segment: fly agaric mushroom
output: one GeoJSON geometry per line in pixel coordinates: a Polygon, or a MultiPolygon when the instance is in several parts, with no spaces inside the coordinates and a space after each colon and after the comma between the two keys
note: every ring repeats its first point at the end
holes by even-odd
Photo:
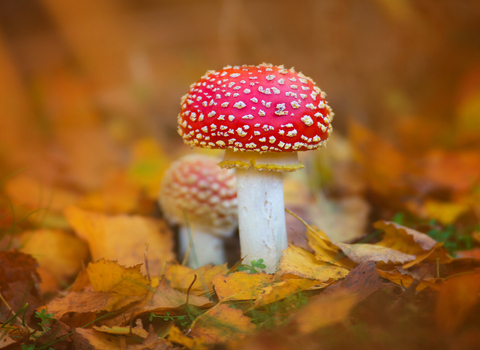
{"type": "Polygon", "coordinates": [[[218,71],[209,71],[197,82],[191,85],[190,90],[181,100],[181,110],[178,117],[179,133],[187,144],[198,147],[226,149],[224,159],[219,165],[223,168],[236,168],[241,252],[249,260],[262,258],[267,266],[266,272],[274,272],[283,250],[288,247],[285,220],[282,178],[282,172],[291,172],[304,167],[298,160],[297,152],[317,149],[324,145],[332,130],[331,123],[333,112],[325,100],[325,93],[320,90],[311,79],[291,69],[267,64],[256,66],[228,66],[218,71]]]}
{"type": "Polygon", "coordinates": [[[165,173],[162,182],[159,198],[159,202],[168,220],[172,223],[180,224],[179,241],[181,255],[186,255],[191,242],[195,249],[190,251],[188,258],[188,266],[195,267],[202,266],[208,264],[221,264],[226,261],[223,243],[223,239],[233,234],[237,221],[237,203],[235,183],[235,175],[233,171],[219,168],[217,164],[217,159],[209,156],[201,155],[189,155],[181,158],[173,163],[165,173]],[[186,226],[185,214],[192,230],[189,232],[186,226]],[[191,232],[192,242],[189,241],[191,232]]]}

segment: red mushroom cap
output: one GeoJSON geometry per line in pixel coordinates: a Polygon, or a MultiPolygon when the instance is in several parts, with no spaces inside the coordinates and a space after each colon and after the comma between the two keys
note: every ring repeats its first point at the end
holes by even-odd
{"type": "Polygon", "coordinates": [[[325,93],[320,90],[311,79],[291,69],[267,64],[256,66],[244,66],[226,67],[219,71],[209,71],[196,83],[192,84],[189,93],[182,97],[180,113],[178,117],[179,133],[187,144],[207,148],[230,149],[235,151],[284,152],[306,151],[318,148],[324,144],[332,130],[331,123],[334,114],[325,100],[325,93]]]}
{"type": "Polygon", "coordinates": [[[230,170],[219,168],[217,159],[209,156],[196,154],[183,157],[173,163],[165,173],[162,181],[159,202],[166,216],[172,223],[184,224],[184,209],[187,215],[189,222],[197,227],[201,227],[207,232],[211,232],[220,235],[230,234],[237,222],[237,202],[235,173],[230,170]]]}

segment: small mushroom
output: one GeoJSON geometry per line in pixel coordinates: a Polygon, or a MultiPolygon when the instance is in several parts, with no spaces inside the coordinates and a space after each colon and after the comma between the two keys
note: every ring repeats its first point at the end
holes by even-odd
{"type": "Polygon", "coordinates": [[[268,64],[262,64],[258,66],[228,66],[218,71],[209,71],[197,82],[191,85],[190,90],[181,100],[181,110],[178,117],[179,133],[187,144],[198,147],[226,149],[224,159],[219,165],[224,168],[236,168],[241,252],[247,257],[247,261],[263,259],[267,266],[266,271],[271,273],[275,271],[283,250],[288,246],[285,219],[283,194],[282,173],[297,170],[304,167],[298,160],[297,152],[317,149],[324,145],[332,130],[331,123],[334,114],[325,99],[325,93],[318,88],[313,80],[294,70],[268,64]]]}
{"type": "Polygon", "coordinates": [[[209,156],[196,154],[183,157],[173,163],[165,173],[162,181],[159,199],[159,203],[166,217],[171,223],[180,225],[179,238],[180,255],[184,256],[189,251],[188,264],[191,268],[210,264],[223,264],[226,260],[223,239],[232,235],[237,224],[237,204],[235,175],[233,171],[218,167],[218,159],[209,156]],[[186,226],[185,215],[190,227],[186,226]],[[193,249],[187,249],[193,245],[193,249]]]}

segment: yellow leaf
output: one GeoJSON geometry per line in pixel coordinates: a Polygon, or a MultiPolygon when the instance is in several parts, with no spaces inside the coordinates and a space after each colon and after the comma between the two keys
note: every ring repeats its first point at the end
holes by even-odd
{"type": "Polygon", "coordinates": [[[416,256],[403,253],[397,250],[377,245],[369,244],[353,244],[335,243],[344,253],[347,257],[356,263],[359,264],[372,261],[396,264],[403,264],[414,260],[416,256]]]}
{"type": "Polygon", "coordinates": [[[118,326],[110,327],[104,325],[102,326],[93,326],[92,328],[100,332],[113,335],[136,336],[138,336],[142,338],[146,338],[148,336],[148,332],[144,329],[143,328],[138,326],[134,327],[122,327],[118,326]]]}
{"type": "Polygon", "coordinates": [[[243,272],[237,272],[227,275],[218,275],[212,280],[218,297],[221,301],[228,300],[255,300],[264,292],[264,288],[268,287],[273,282],[275,277],[272,275],[262,273],[250,274],[243,272]]]}
{"type": "Polygon", "coordinates": [[[124,171],[115,171],[110,177],[102,189],[85,194],[78,202],[78,206],[84,209],[99,212],[114,214],[134,212],[137,209],[140,195],[140,187],[131,183],[127,178],[124,171]]]}
{"type": "Polygon", "coordinates": [[[470,209],[466,203],[455,203],[436,201],[432,200],[428,200],[424,205],[427,214],[429,218],[435,219],[445,225],[455,222],[458,217],[470,209]]]}
{"type": "Polygon", "coordinates": [[[89,264],[87,268],[88,275],[93,288],[97,292],[114,292],[120,295],[127,296],[141,296],[146,294],[148,290],[147,288],[149,284],[147,278],[142,275],[140,271],[140,265],[128,268],[121,266],[116,262],[112,261],[107,261],[102,259],[97,262],[89,264]]]}
{"type": "Polygon", "coordinates": [[[165,270],[165,277],[169,280],[172,287],[186,292],[190,285],[194,282],[190,289],[190,293],[197,294],[197,295],[202,294],[213,289],[213,282],[214,277],[220,274],[226,274],[228,271],[227,264],[217,265],[207,265],[194,269],[189,268],[189,267],[177,264],[170,264],[165,270]]]}
{"type": "Polygon", "coordinates": [[[251,322],[250,318],[244,316],[241,310],[232,308],[225,304],[219,304],[195,319],[191,326],[192,330],[190,334],[192,337],[198,339],[207,344],[222,343],[228,342],[230,346],[236,341],[240,340],[253,333],[256,328],[251,322]]]}
{"type": "Polygon", "coordinates": [[[204,350],[209,348],[207,345],[202,343],[200,339],[194,339],[185,335],[178,327],[174,326],[172,326],[168,335],[168,339],[169,341],[174,343],[179,344],[189,349],[204,350]]]}
{"type": "Polygon", "coordinates": [[[311,288],[327,287],[327,284],[322,284],[320,281],[308,279],[287,279],[282,281],[268,286],[264,288],[258,299],[254,303],[254,307],[258,307],[286,298],[286,297],[311,288]]]}
{"type": "Polygon", "coordinates": [[[345,277],[349,271],[348,269],[315,259],[315,255],[300,247],[294,246],[292,245],[283,251],[279,266],[277,270],[277,275],[292,274],[303,278],[319,280],[325,282],[345,277]]]}
{"type": "Polygon", "coordinates": [[[160,189],[160,185],[163,174],[169,164],[169,160],[158,144],[158,142],[153,139],[148,138],[140,140],[133,146],[131,163],[128,170],[129,179],[134,183],[142,187],[146,192],[149,198],[156,200],[160,189]]]}
{"type": "Polygon", "coordinates": [[[82,262],[86,260],[88,256],[88,248],[86,244],[75,236],[64,231],[51,229],[41,229],[39,230],[23,232],[19,237],[22,246],[21,251],[31,255],[36,259],[40,267],[49,271],[55,278],[57,282],[61,282],[78,272],[82,266],[82,262]]]}
{"type": "Polygon", "coordinates": [[[320,328],[332,325],[346,319],[350,313],[351,310],[357,301],[357,298],[353,295],[347,292],[340,292],[330,295],[311,298],[309,304],[299,311],[294,318],[298,328],[301,333],[310,333],[320,328]]]}
{"type": "Polygon", "coordinates": [[[151,275],[160,274],[165,261],[175,260],[173,249],[173,239],[172,234],[165,222],[136,215],[108,215],[93,213],[74,207],[65,209],[65,214],[69,222],[78,235],[88,243],[93,261],[104,258],[108,260],[116,260],[120,265],[131,266],[144,263],[145,259],[145,248],[148,243],[148,255],[149,267],[151,275]]]}

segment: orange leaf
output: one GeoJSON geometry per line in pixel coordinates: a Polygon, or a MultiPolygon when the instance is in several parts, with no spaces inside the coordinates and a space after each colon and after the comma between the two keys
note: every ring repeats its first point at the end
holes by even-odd
{"type": "Polygon", "coordinates": [[[121,265],[130,266],[144,263],[145,247],[148,243],[148,255],[150,272],[157,275],[161,272],[164,262],[173,260],[175,256],[173,249],[173,239],[172,234],[165,222],[135,215],[130,216],[124,215],[111,216],[102,214],[93,213],[74,207],[65,209],[65,214],[69,222],[80,237],[88,242],[93,261],[103,258],[110,260],[117,260],[121,265]]]}
{"type": "Polygon", "coordinates": [[[310,333],[320,328],[332,325],[346,319],[349,315],[352,308],[357,302],[357,297],[345,291],[341,291],[341,292],[326,296],[312,297],[309,303],[294,316],[295,323],[297,324],[298,330],[302,333],[310,333]]]}
{"type": "Polygon", "coordinates": [[[226,264],[218,265],[207,265],[194,269],[178,264],[170,264],[165,270],[165,277],[169,280],[172,287],[186,292],[190,285],[194,282],[190,289],[190,293],[197,294],[197,295],[202,294],[213,289],[213,282],[214,277],[220,274],[225,274],[229,271],[226,264]]]}
{"type": "Polygon", "coordinates": [[[192,337],[198,339],[207,344],[222,343],[228,342],[229,344],[242,339],[253,332],[256,328],[251,322],[250,318],[244,316],[241,310],[233,308],[224,304],[218,304],[197,318],[192,324],[192,330],[190,334],[192,337]]]}
{"type": "Polygon", "coordinates": [[[435,313],[435,319],[440,331],[449,335],[455,332],[460,327],[467,317],[469,313],[479,301],[480,285],[480,275],[477,269],[475,274],[452,277],[442,286],[438,295],[435,313]]]}
{"type": "Polygon", "coordinates": [[[46,305],[47,313],[54,313],[54,318],[59,319],[65,314],[72,312],[78,313],[97,312],[106,309],[109,297],[109,292],[102,292],[86,291],[84,292],[70,292],[64,297],[58,297],[56,298],[46,305]]]}

